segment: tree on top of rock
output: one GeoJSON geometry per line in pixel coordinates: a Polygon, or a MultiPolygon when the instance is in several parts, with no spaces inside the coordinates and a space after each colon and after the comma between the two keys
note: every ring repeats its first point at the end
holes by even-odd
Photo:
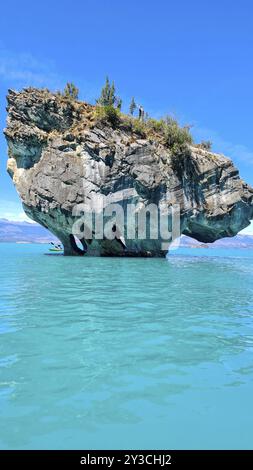
{"type": "Polygon", "coordinates": [[[108,77],[106,77],[106,81],[104,87],[102,88],[100,97],[96,100],[96,103],[101,106],[112,106],[118,109],[121,109],[122,103],[122,101],[120,97],[116,96],[115,91],[115,85],[113,81],[111,84],[108,77]]]}
{"type": "Polygon", "coordinates": [[[79,95],[79,90],[72,82],[68,82],[65,87],[63,92],[63,96],[69,98],[77,100],[79,95]]]}
{"type": "Polygon", "coordinates": [[[132,98],[129,108],[130,113],[132,116],[137,108],[137,104],[136,106],[135,100],[136,99],[132,98]]]}

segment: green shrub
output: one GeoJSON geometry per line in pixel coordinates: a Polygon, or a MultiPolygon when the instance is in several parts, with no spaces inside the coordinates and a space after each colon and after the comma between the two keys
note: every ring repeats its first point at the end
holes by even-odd
{"type": "Polygon", "coordinates": [[[162,132],[164,128],[165,124],[164,120],[160,119],[161,120],[152,119],[154,118],[149,118],[146,123],[148,129],[152,130],[156,132],[162,132]]]}
{"type": "Polygon", "coordinates": [[[63,92],[63,96],[69,98],[76,100],[78,100],[79,93],[79,89],[73,84],[75,83],[69,82],[68,82],[65,87],[63,92]]]}
{"type": "Polygon", "coordinates": [[[189,131],[189,127],[188,126],[182,127],[180,127],[178,123],[175,119],[170,117],[166,117],[164,121],[164,127],[163,129],[165,140],[166,145],[171,148],[175,145],[179,145],[190,144],[192,143],[192,138],[189,131]]]}
{"type": "Polygon", "coordinates": [[[118,96],[116,96],[115,91],[116,93],[114,82],[110,83],[109,79],[110,78],[106,77],[106,81],[104,86],[101,91],[100,97],[96,100],[96,103],[101,106],[111,106],[116,108],[120,110],[122,105],[122,99],[118,96]]]}
{"type": "Polygon", "coordinates": [[[133,119],[132,124],[132,128],[134,132],[138,134],[142,137],[146,137],[146,127],[145,123],[141,121],[138,119],[133,119]]]}
{"type": "Polygon", "coordinates": [[[115,128],[120,122],[120,114],[119,110],[115,108],[111,105],[106,105],[108,106],[97,106],[95,110],[95,117],[97,121],[104,123],[109,123],[111,126],[115,128]]]}
{"type": "Polygon", "coordinates": [[[136,105],[134,97],[133,97],[130,104],[129,109],[131,115],[133,116],[134,113],[137,107],[137,105],[136,105]]]}
{"type": "Polygon", "coordinates": [[[180,127],[178,123],[174,118],[170,117],[166,117],[163,121],[164,122],[163,129],[164,136],[166,145],[170,148],[171,152],[171,164],[173,169],[178,176],[178,177],[182,178],[182,177],[186,163],[191,157],[191,149],[189,148],[189,144],[192,144],[193,140],[189,130],[189,126],[180,127]]]}

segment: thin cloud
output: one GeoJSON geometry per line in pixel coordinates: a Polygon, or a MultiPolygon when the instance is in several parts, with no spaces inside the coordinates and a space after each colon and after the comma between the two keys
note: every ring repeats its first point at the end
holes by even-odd
{"type": "Polygon", "coordinates": [[[34,222],[29,218],[28,218],[22,208],[22,204],[18,202],[9,201],[5,200],[1,200],[0,203],[0,219],[7,219],[11,221],[25,221],[34,222]]]}
{"type": "Polygon", "coordinates": [[[64,82],[54,70],[54,65],[50,62],[44,62],[36,60],[30,53],[25,53],[15,54],[5,49],[1,48],[0,51],[0,76],[1,80],[8,83],[8,87],[13,85],[21,87],[29,86],[48,87],[55,89],[62,88],[64,82]]]}
{"type": "Polygon", "coordinates": [[[67,82],[74,80],[80,91],[80,98],[89,101],[94,101],[98,95],[99,87],[94,84],[87,81],[82,78],[80,79],[75,77],[60,75],[57,71],[55,63],[49,60],[39,60],[29,53],[15,53],[4,48],[0,42],[0,81],[6,83],[8,88],[22,88],[30,86],[41,88],[45,87],[54,90],[62,90],[67,82]]]}
{"type": "Polygon", "coordinates": [[[216,132],[210,129],[198,127],[194,127],[192,132],[197,140],[211,140],[217,152],[222,152],[226,155],[233,160],[237,161],[238,163],[243,162],[249,165],[253,165],[253,152],[243,144],[235,144],[226,140],[222,139],[220,135],[216,132]]]}

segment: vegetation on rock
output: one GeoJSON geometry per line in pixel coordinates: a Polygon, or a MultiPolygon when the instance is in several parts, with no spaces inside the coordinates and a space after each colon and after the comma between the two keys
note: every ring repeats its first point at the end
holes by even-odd
{"type": "Polygon", "coordinates": [[[68,82],[65,87],[63,92],[63,96],[67,98],[73,99],[74,100],[78,100],[79,93],[79,89],[73,84],[75,83],[69,82],[68,82]]]}
{"type": "Polygon", "coordinates": [[[134,113],[137,108],[137,105],[136,105],[134,97],[133,97],[130,104],[129,109],[131,115],[133,116],[134,113]]]}
{"type": "Polygon", "coordinates": [[[96,103],[101,106],[109,106],[114,107],[120,110],[122,105],[122,99],[118,96],[116,96],[116,91],[114,82],[110,83],[109,79],[110,78],[106,77],[106,81],[104,87],[102,88],[100,97],[96,100],[96,103]]]}
{"type": "MultiPolygon", "coordinates": [[[[189,154],[189,145],[193,144],[193,139],[190,132],[190,126],[180,126],[177,120],[169,115],[161,119],[155,119],[151,117],[146,112],[143,120],[133,116],[138,106],[135,101],[134,96],[131,100],[129,107],[130,116],[121,112],[122,100],[116,93],[115,83],[106,77],[105,83],[101,90],[100,96],[96,101],[96,105],[91,108],[89,119],[93,126],[99,123],[106,124],[115,128],[119,127],[129,132],[133,132],[142,138],[154,140],[160,142],[171,150],[171,154],[177,159],[189,154]]],[[[63,92],[61,95],[71,100],[78,100],[79,90],[73,83],[68,82],[63,92]]],[[[212,144],[210,141],[203,141],[194,145],[205,150],[211,150],[212,144]]]]}
{"type": "Polygon", "coordinates": [[[111,105],[106,105],[104,106],[96,106],[95,111],[95,119],[96,121],[104,124],[108,123],[114,128],[116,128],[120,123],[121,118],[119,110],[111,105]]]}
{"type": "Polygon", "coordinates": [[[212,142],[208,140],[209,141],[202,141],[198,144],[197,145],[198,147],[203,149],[206,150],[211,150],[212,146],[212,142]]]}
{"type": "MultiPolygon", "coordinates": [[[[122,113],[114,106],[95,106],[44,90],[31,88],[20,91],[8,90],[8,118],[5,133],[9,151],[8,170],[16,186],[27,214],[34,220],[45,226],[61,240],[66,255],[81,254],[72,237],[71,228],[76,221],[75,207],[89,200],[92,211],[95,204],[100,207],[102,197],[106,205],[112,202],[111,196],[115,194],[119,203],[126,207],[125,190],[134,190],[134,201],[138,217],[140,207],[146,208],[150,204],[178,204],[180,208],[180,225],[183,232],[203,242],[211,242],[219,238],[234,235],[248,224],[253,217],[253,190],[243,181],[230,160],[223,156],[190,145],[192,141],[188,127],[181,127],[175,119],[168,117],[158,121],[150,118],[142,120],[122,113]],[[103,121],[103,126],[98,123],[99,119],[103,121]]],[[[110,240],[102,238],[98,240],[88,238],[87,242],[80,236],[85,251],[94,255],[125,256],[125,247],[114,238],[110,240]]],[[[154,256],[161,256],[163,240],[139,239],[135,232],[133,239],[122,231],[122,235],[127,241],[126,246],[130,253],[139,256],[149,252],[154,256]]],[[[114,223],[114,213],[110,219],[114,223]]]]}
{"type": "Polygon", "coordinates": [[[171,148],[175,145],[179,145],[190,144],[193,142],[192,136],[190,134],[189,130],[189,126],[180,127],[178,123],[175,119],[170,117],[166,117],[164,121],[164,125],[163,129],[165,140],[166,145],[171,148]]]}

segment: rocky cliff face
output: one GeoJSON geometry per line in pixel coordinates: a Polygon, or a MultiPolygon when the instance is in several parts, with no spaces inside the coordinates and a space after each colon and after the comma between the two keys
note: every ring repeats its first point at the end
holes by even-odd
{"type": "MultiPolygon", "coordinates": [[[[192,146],[189,154],[179,156],[175,165],[175,155],[158,139],[142,138],[132,129],[122,124],[114,128],[107,124],[96,123],[92,106],[85,103],[75,102],[49,92],[30,88],[21,92],[9,91],[7,128],[5,132],[9,150],[8,170],[22,201],[24,209],[28,216],[48,229],[63,242],[65,254],[125,255],[161,256],[165,254],[161,235],[152,239],[148,237],[139,238],[135,228],[129,236],[125,221],[120,225],[113,213],[108,212],[104,219],[108,223],[107,228],[114,236],[97,238],[92,231],[81,240],[84,251],[77,247],[73,234],[73,224],[80,219],[80,205],[85,203],[83,211],[92,206],[99,213],[102,201],[105,208],[115,201],[125,210],[129,203],[135,204],[135,214],[140,214],[150,204],[165,208],[180,207],[180,232],[203,242],[212,242],[222,237],[233,236],[248,225],[253,216],[253,189],[240,179],[238,172],[230,160],[223,156],[192,146]]],[[[168,225],[171,229],[172,220],[171,215],[168,219],[168,225]]],[[[83,227],[79,223],[80,233],[83,227]]]]}

